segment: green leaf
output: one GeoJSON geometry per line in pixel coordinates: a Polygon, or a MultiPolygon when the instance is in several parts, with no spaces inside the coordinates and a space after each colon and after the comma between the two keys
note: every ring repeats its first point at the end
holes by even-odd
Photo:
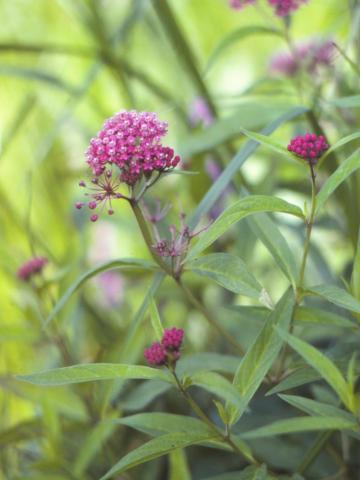
{"type": "Polygon", "coordinates": [[[188,254],[187,260],[195,258],[205,249],[215,241],[235,223],[251,214],[259,212],[280,212],[294,215],[300,218],[305,218],[300,208],[285,201],[279,198],[263,195],[253,195],[243,198],[225,210],[217,220],[200,236],[198,241],[188,254]]]}
{"type": "Polygon", "coordinates": [[[356,418],[351,415],[351,414],[332,405],[306,398],[294,395],[288,395],[280,394],[279,397],[283,400],[291,405],[312,416],[317,416],[332,417],[343,418],[349,421],[355,421],[356,423],[356,418]]]}
{"type": "Polygon", "coordinates": [[[354,430],[358,429],[358,425],[356,421],[348,420],[342,417],[317,417],[313,416],[311,417],[302,417],[280,420],[269,425],[268,425],[245,433],[239,436],[244,439],[253,439],[271,437],[277,435],[324,430],[354,430]]]}
{"type": "Polygon", "coordinates": [[[356,328],[356,324],[348,319],[333,312],[327,311],[319,308],[311,307],[306,307],[302,306],[296,308],[294,316],[294,321],[301,323],[310,323],[316,325],[322,325],[326,326],[331,325],[337,326],[343,328],[356,328]]]}
{"type": "Polygon", "coordinates": [[[226,35],[215,47],[211,53],[205,67],[204,72],[205,76],[209,71],[226,49],[236,42],[237,42],[246,38],[253,35],[267,35],[283,37],[283,34],[281,30],[276,29],[259,25],[251,25],[242,27],[226,35]]]}
{"type": "Polygon", "coordinates": [[[290,324],[295,301],[293,290],[288,290],[283,296],[277,305],[275,309],[269,316],[267,320],[254,342],[247,351],[239,366],[234,378],[234,384],[240,393],[243,399],[243,406],[234,414],[234,419],[238,419],[244,412],[248,404],[257,390],[273,363],[281,349],[283,342],[279,339],[274,330],[274,326],[278,325],[286,329],[290,324]]]}
{"type": "Polygon", "coordinates": [[[104,363],[95,363],[91,364],[82,364],[54,369],[28,375],[21,375],[16,377],[20,380],[39,385],[53,386],[102,380],[121,379],[159,379],[165,382],[173,383],[171,375],[166,371],[145,366],[104,363]]]}
{"type": "Polygon", "coordinates": [[[125,270],[127,269],[134,270],[132,269],[145,270],[156,270],[158,267],[154,262],[147,260],[132,258],[123,258],[120,259],[109,261],[95,267],[89,270],[83,274],[71,284],[71,285],[57,302],[46,321],[46,325],[57,315],[67,302],[72,295],[89,279],[105,271],[113,269],[121,269],[125,270]]]}
{"type": "Polygon", "coordinates": [[[244,402],[238,391],[233,384],[226,379],[220,375],[214,372],[209,372],[206,371],[202,372],[198,372],[190,376],[190,380],[192,385],[196,385],[212,393],[230,403],[240,409],[242,408],[244,402]]]}
{"type": "Polygon", "coordinates": [[[260,128],[265,124],[272,121],[276,115],[287,110],[289,106],[278,102],[272,105],[263,102],[247,101],[243,100],[240,106],[238,106],[234,113],[223,118],[217,119],[205,129],[199,132],[194,133],[182,139],[179,145],[180,155],[183,157],[192,157],[195,155],[210,151],[231,140],[241,137],[241,127],[252,129],[256,129],[260,128]]]}
{"type": "MultiPolygon", "coordinates": [[[[191,229],[194,229],[203,215],[210,211],[213,206],[218,200],[222,193],[230,183],[234,175],[238,173],[239,170],[244,163],[257,149],[259,145],[258,143],[251,140],[245,143],[245,144],[236,154],[204,196],[188,220],[188,224],[191,229]]],[[[309,110],[304,107],[294,107],[289,110],[273,121],[260,132],[265,135],[270,134],[283,124],[307,112],[309,110]]],[[[209,137],[208,130],[206,132],[206,136],[209,137]]]]}
{"type": "Polygon", "coordinates": [[[160,341],[163,335],[164,329],[162,325],[161,319],[155,302],[153,298],[152,298],[150,302],[150,313],[152,326],[156,335],[157,339],[160,341]]]}
{"type": "Polygon", "coordinates": [[[298,274],[297,268],[293,252],[291,250],[286,240],[276,225],[272,220],[269,215],[264,214],[260,214],[247,219],[247,221],[251,229],[267,249],[274,259],[276,263],[291,283],[295,290],[296,281],[298,274]]]}
{"type": "Polygon", "coordinates": [[[262,290],[261,286],[247,268],[246,264],[237,256],[226,253],[214,253],[202,257],[186,264],[186,270],[189,270],[201,276],[210,278],[228,290],[236,293],[241,294],[258,299],[262,290]]]}
{"type": "Polygon", "coordinates": [[[118,404],[121,409],[127,411],[131,411],[142,410],[148,405],[156,398],[170,389],[171,385],[158,380],[149,380],[142,383],[129,391],[129,394],[125,398],[121,398],[118,404]]]}
{"type": "Polygon", "coordinates": [[[178,374],[182,375],[186,374],[190,375],[195,372],[205,370],[212,370],[225,373],[234,374],[238,366],[239,361],[239,357],[235,356],[206,352],[202,352],[200,353],[192,354],[181,358],[178,362],[176,368],[178,374]]]}
{"type": "Polygon", "coordinates": [[[144,433],[154,436],[170,433],[183,433],[190,432],[198,434],[204,434],[212,432],[206,424],[200,420],[189,416],[166,413],[154,412],[149,413],[141,413],[117,419],[112,421],[114,423],[128,426],[144,433]]]}
{"type": "Polygon", "coordinates": [[[355,108],[360,107],[360,95],[352,95],[354,96],[349,96],[345,97],[332,99],[327,102],[337,107],[344,108],[355,108]]]}
{"type": "Polygon", "coordinates": [[[292,372],[287,376],[281,382],[276,385],[266,393],[266,397],[267,396],[284,391],[291,390],[299,386],[301,386],[321,379],[321,375],[311,367],[303,367],[299,368],[292,372]]]}
{"type": "Polygon", "coordinates": [[[280,143],[274,140],[270,139],[267,135],[263,135],[255,132],[250,131],[244,128],[240,128],[241,132],[249,138],[255,141],[268,148],[276,153],[286,157],[291,160],[304,164],[304,162],[295,155],[290,152],[280,143]]]}
{"type": "Polygon", "coordinates": [[[326,181],[319,192],[316,196],[316,214],[326,202],[330,196],[349,175],[350,175],[360,167],[360,147],[338,167],[326,181]]]}
{"type": "Polygon", "coordinates": [[[120,474],[136,466],[159,457],[179,448],[184,448],[191,445],[200,443],[215,437],[214,433],[200,433],[188,432],[186,433],[174,433],[163,435],[153,439],[126,455],[109,470],[100,480],[107,480],[116,474],[120,474]]]}
{"type": "Polygon", "coordinates": [[[289,344],[308,364],[316,370],[333,389],[338,395],[345,406],[349,406],[350,398],[348,386],[338,367],[327,357],[312,346],[294,336],[289,334],[278,328],[276,328],[279,336],[289,344]]]}
{"type": "Polygon", "coordinates": [[[353,312],[360,313],[360,302],[351,295],[346,291],[341,288],[334,285],[320,285],[316,286],[313,286],[306,289],[306,293],[309,293],[323,298],[336,305],[353,312]]]}
{"type": "Polygon", "coordinates": [[[341,139],[333,145],[327,150],[326,151],[319,160],[317,166],[319,169],[319,167],[327,157],[327,156],[335,151],[344,145],[345,145],[356,139],[360,138],[360,132],[355,132],[341,139]]]}

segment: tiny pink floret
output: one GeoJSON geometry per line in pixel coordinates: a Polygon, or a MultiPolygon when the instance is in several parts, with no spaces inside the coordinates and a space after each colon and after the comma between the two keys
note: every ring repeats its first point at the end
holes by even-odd
{"type": "Polygon", "coordinates": [[[35,274],[40,273],[44,267],[48,262],[47,258],[41,257],[36,257],[31,259],[25,263],[19,268],[17,272],[17,276],[20,280],[27,281],[35,274]]]}
{"type": "Polygon", "coordinates": [[[228,1],[230,8],[231,8],[235,10],[240,10],[246,6],[255,3],[255,0],[229,0],[229,3],[228,1]]]}

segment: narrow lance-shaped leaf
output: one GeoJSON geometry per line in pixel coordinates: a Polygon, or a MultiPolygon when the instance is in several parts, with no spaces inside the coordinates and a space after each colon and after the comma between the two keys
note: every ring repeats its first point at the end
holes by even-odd
{"type": "Polygon", "coordinates": [[[277,265],[282,271],[291,283],[295,290],[296,280],[298,275],[297,268],[293,252],[291,250],[285,238],[272,220],[269,215],[264,214],[260,214],[248,218],[247,220],[252,230],[273,257],[277,265]]]}
{"type": "Polygon", "coordinates": [[[121,259],[112,260],[101,264],[89,270],[76,279],[57,302],[47,319],[46,324],[50,322],[60,311],[71,297],[86,281],[99,274],[108,270],[117,269],[157,270],[157,265],[153,262],[148,260],[132,258],[123,258],[121,259]]]}
{"type": "Polygon", "coordinates": [[[347,136],[342,138],[334,144],[327,150],[325,152],[321,157],[318,162],[317,166],[319,169],[319,167],[328,156],[329,155],[338,149],[347,144],[359,138],[360,138],[360,130],[359,132],[355,132],[347,136]]]}
{"type": "Polygon", "coordinates": [[[230,403],[240,409],[242,408],[244,402],[238,391],[236,387],[226,379],[220,375],[214,372],[208,372],[204,371],[202,372],[198,372],[194,374],[190,377],[192,385],[196,385],[203,388],[230,403]]]}
{"type": "Polygon", "coordinates": [[[284,331],[277,327],[277,332],[281,338],[287,342],[304,360],[316,370],[333,389],[337,394],[346,407],[350,406],[350,401],[349,389],[345,380],[337,366],[326,356],[311,345],[284,331]]]}
{"type": "Polygon", "coordinates": [[[169,480],[191,480],[191,473],[188,464],[185,451],[182,449],[178,449],[173,451],[169,453],[169,480]]]}
{"type": "Polygon", "coordinates": [[[21,375],[17,377],[20,380],[38,385],[51,386],[63,385],[93,381],[117,379],[158,379],[167,382],[173,383],[171,375],[166,371],[145,366],[104,363],[96,363],[92,364],[81,364],[72,366],[53,369],[28,375],[21,375]]]}
{"type": "Polygon", "coordinates": [[[112,477],[116,474],[120,474],[136,466],[152,460],[179,448],[184,448],[191,445],[200,443],[215,437],[214,433],[196,433],[188,432],[186,433],[173,433],[160,436],[151,440],[145,444],[126,455],[109,470],[100,480],[106,480],[112,477]]]}
{"type": "Polygon", "coordinates": [[[150,304],[150,312],[151,322],[155,333],[158,340],[161,340],[164,331],[159,313],[155,302],[154,299],[151,299],[150,304]]]}
{"type": "Polygon", "coordinates": [[[201,252],[215,241],[235,223],[251,214],[259,212],[279,212],[291,214],[300,218],[304,218],[303,212],[300,208],[285,201],[279,198],[263,195],[253,195],[241,199],[233,205],[226,209],[218,219],[200,236],[198,241],[194,247],[190,250],[187,260],[197,257],[201,252]]]}
{"type": "Polygon", "coordinates": [[[185,433],[190,431],[194,433],[202,434],[211,432],[206,424],[199,419],[189,416],[158,412],[153,412],[149,413],[141,413],[113,420],[112,423],[129,426],[130,427],[141,432],[154,436],[170,433],[185,433]]]}
{"type": "Polygon", "coordinates": [[[334,285],[320,285],[316,286],[313,286],[306,289],[307,293],[322,297],[323,298],[336,305],[353,312],[360,313],[360,301],[354,298],[353,296],[343,289],[334,285]]]}
{"type": "Polygon", "coordinates": [[[280,420],[269,425],[244,433],[240,437],[244,439],[251,439],[271,437],[277,435],[325,430],[340,430],[357,429],[358,427],[356,420],[347,420],[342,417],[302,417],[280,420]]]}
{"type": "Polygon", "coordinates": [[[316,213],[320,210],[330,196],[339,186],[349,176],[360,167],[360,149],[357,149],[353,154],[344,161],[326,181],[319,192],[316,197],[316,213]]]}
{"type": "Polygon", "coordinates": [[[304,162],[285,148],[282,144],[274,140],[269,138],[269,136],[250,131],[244,128],[241,128],[241,131],[249,138],[257,142],[278,154],[279,154],[291,160],[304,164],[304,162]]]}
{"type": "Polygon", "coordinates": [[[274,326],[278,325],[286,329],[289,325],[291,321],[295,300],[293,290],[288,290],[278,303],[275,309],[270,315],[260,332],[242,360],[236,373],[234,379],[234,384],[240,393],[244,402],[241,408],[234,412],[233,421],[237,420],[244,412],[247,406],[271,367],[279,352],[283,343],[279,338],[274,330],[274,326]]]}
{"type": "Polygon", "coordinates": [[[207,277],[212,279],[225,288],[235,293],[246,295],[258,299],[262,291],[262,287],[248,269],[245,263],[237,256],[226,253],[215,253],[201,257],[186,264],[186,270],[189,270],[201,276],[207,277]]]}
{"type": "Polygon", "coordinates": [[[294,395],[288,395],[280,394],[279,396],[280,398],[294,407],[310,415],[315,416],[335,417],[339,418],[343,418],[350,421],[357,421],[351,414],[332,405],[310,399],[294,395]]]}

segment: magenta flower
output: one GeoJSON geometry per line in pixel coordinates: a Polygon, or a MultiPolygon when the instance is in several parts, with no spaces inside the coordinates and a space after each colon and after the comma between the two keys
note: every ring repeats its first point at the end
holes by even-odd
{"type": "MultiPolygon", "coordinates": [[[[130,111],[122,111],[105,121],[103,128],[98,132],[97,136],[91,139],[90,144],[86,152],[87,162],[93,174],[91,181],[88,206],[92,210],[96,209],[100,204],[103,208],[107,206],[109,216],[114,213],[112,202],[117,199],[128,198],[118,191],[125,183],[133,195],[135,186],[144,180],[147,188],[158,179],[160,175],[171,170],[177,166],[180,160],[179,156],[175,156],[172,148],[161,144],[161,140],[167,133],[167,123],[159,120],[155,113],[130,111]]],[[[79,210],[85,205],[78,201],[74,206],[79,210]]],[[[98,214],[93,214],[90,219],[95,222],[98,218],[98,214]]],[[[82,181],[78,184],[82,187],[86,187],[86,182],[82,181]]]]}
{"type": "Polygon", "coordinates": [[[312,133],[307,133],[302,136],[298,135],[291,140],[288,146],[288,151],[292,152],[297,156],[306,160],[314,166],[317,162],[318,158],[322,155],[323,152],[329,148],[329,146],[326,142],[324,136],[317,136],[312,133]]]}
{"type": "Polygon", "coordinates": [[[294,76],[302,67],[308,74],[317,74],[321,68],[329,68],[332,64],[334,58],[335,50],[333,42],[329,40],[320,41],[322,40],[312,39],[307,42],[296,45],[292,54],[281,52],[274,55],[270,60],[270,70],[275,73],[279,73],[288,76],[294,76]]]}
{"type": "Polygon", "coordinates": [[[295,11],[303,4],[307,2],[307,0],[268,0],[269,5],[274,8],[274,11],[276,15],[282,17],[287,16],[294,12],[295,11]]]}
{"type": "Polygon", "coordinates": [[[215,120],[206,101],[201,97],[195,97],[192,101],[189,110],[188,116],[191,124],[194,125],[201,124],[205,127],[208,127],[215,120]]]}
{"type": "Polygon", "coordinates": [[[180,350],[185,330],[172,327],[173,328],[165,329],[160,344],[159,342],[155,342],[148,348],[144,350],[144,357],[149,365],[155,366],[170,365],[174,365],[180,357],[180,350]]]}
{"type": "Polygon", "coordinates": [[[17,276],[20,280],[25,281],[27,281],[34,275],[41,272],[46,264],[49,263],[47,259],[43,257],[36,257],[29,260],[22,265],[20,267],[17,271],[17,276]]]}
{"type": "Polygon", "coordinates": [[[161,366],[165,364],[166,362],[166,351],[164,347],[158,342],[154,342],[150,347],[144,350],[144,357],[149,365],[154,366],[161,366]]]}
{"type": "Polygon", "coordinates": [[[256,3],[255,2],[255,0],[229,0],[229,3],[228,1],[230,8],[231,8],[235,10],[239,10],[245,7],[247,5],[256,3]]]}

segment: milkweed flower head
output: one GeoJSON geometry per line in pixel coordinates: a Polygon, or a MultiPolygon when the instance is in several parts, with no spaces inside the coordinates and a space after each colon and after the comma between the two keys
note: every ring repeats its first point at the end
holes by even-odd
{"type": "MultiPolygon", "coordinates": [[[[146,188],[156,181],[160,175],[169,171],[176,167],[180,161],[180,157],[174,154],[174,150],[160,142],[167,132],[167,123],[159,120],[154,112],[121,111],[105,121],[103,127],[91,141],[85,155],[92,174],[89,187],[90,201],[86,204],[90,210],[96,210],[100,205],[107,208],[109,216],[114,213],[112,202],[117,199],[128,198],[118,190],[125,184],[132,194],[140,183],[146,182],[146,188]]],[[[75,207],[80,210],[85,204],[81,202],[76,202],[75,207]]],[[[95,213],[89,218],[93,221],[97,220],[99,214],[95,213]]],[[[78,186],[87,187],[85,182],[81,181],[78,186]]]]}
{"type": "Polygon", "coordinates": [[[144,357],[148,364],[152,366],[175,365],[180,356],[180,348],[181,348],[184,335],[184,330],[176,327],[172,327],[164,330],[163,335],[160,342],[155,342],[149,347],[144,350],[144,357]]]}
{"type": "Polygon", "coordinates": [[[20,280],[25,281],[29,281],[32,276],[41,272],[46,264],[49,263],[47,259],[43,257],[34,257],[26,262],[22,265],[21,265],[17,271],[17,276],[20,280]]]}
{"type": "Polygon", "coordinates": [[[293,138],[288,145],[288,151],[292,152],[297,156],[307,161],[312,165],[315,165],[322,154],[325,151],[330,147],[326,142],[324,136],[318,136],[313,133],[307,133],[302,136],[299,135],[293,138]]]}
{"type": "Polygon", "coordinates": [[[326,40],[312,39],[297,45],[296,44],[292,54],[281,52],[274,54],[270,60],[269,65],[270,71],[288,76],[292,76],[297,74],[302,69],[309,74],[314,75],[318,74],[321,68],[329,69],[333,63],[335,55],[335,50],[334,43],[328,39],[326,40]]]}
{"type": "Polygon", "coordinates": [[[278,16],[280,17],[284,17],[289,15],[296,11],[302,4],[307,3],[307,0],[268,0],[268,4],[274,9],[274,13],[278,16]]]}

